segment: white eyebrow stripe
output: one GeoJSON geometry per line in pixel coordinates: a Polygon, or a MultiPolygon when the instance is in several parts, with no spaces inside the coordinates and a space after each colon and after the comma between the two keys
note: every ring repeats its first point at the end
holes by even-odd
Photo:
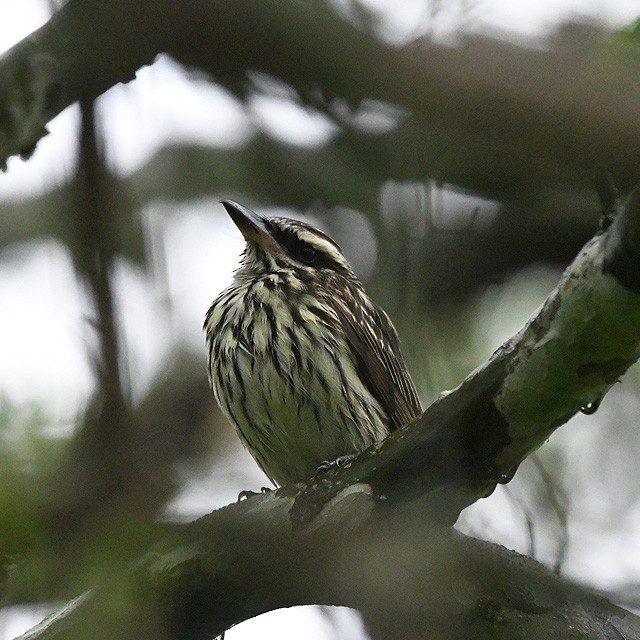
{"type": "Polygon", "coordinates": [[[329,256],[331,260],[347,268],[351,268],[343,255],[335,245],[335,244],[310,230],[303,228],[299,228],[294,230],[300,239],[319,250],[321,252],[329,256]]]}

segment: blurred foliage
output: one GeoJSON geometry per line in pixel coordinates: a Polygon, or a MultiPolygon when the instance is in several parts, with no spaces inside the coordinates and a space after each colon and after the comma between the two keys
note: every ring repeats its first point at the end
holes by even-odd
{"type": "Polygon", "coordinates": [[[37,406],[17,407],[6,398],[0,398],[0,487],[4,488],[0,493],[0,555],[2,566],[3,585],[12,562],[23,555],[32,548],[42,529],[42,506],[47,498],[45,477],[59,464],[61,457],[62,440],[45,436],[44,431],[49,425],[46,408],[37,406]]]}

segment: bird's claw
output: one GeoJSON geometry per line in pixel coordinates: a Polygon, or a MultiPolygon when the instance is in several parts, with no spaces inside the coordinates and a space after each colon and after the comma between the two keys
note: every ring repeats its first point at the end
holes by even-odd
{"type": "Polygon", "coordinates": [[[357,456],[356,452],[340,456],[334,460],[328,461],[324,461],[320,464],[316,470],[316,475],[325,473],[331,470],[339,468],[357,456]]]}
{"type": "Polygon", "coordinates": [[[272,489],[265,487],[261,487],[260,492],[256,492],[249,490],[244,490],[239,493],[237,501],[240,502],[254,496],[260,495],[271,492],[272,489]]]}

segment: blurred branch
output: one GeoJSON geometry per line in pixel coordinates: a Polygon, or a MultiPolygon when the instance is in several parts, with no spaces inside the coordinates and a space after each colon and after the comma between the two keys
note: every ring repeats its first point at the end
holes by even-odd
{"type": "Polygon", "coordinates": [[[234,624],[278,607],[315,603],[348,605],[362,611],[373,638],[438,638],[448,640],[503,638],[535,639],[580,634],[596,639],[640,639],[640,619],[546,570],[536,562],[498,546],[464,537],[449,529],[432,528],[420,501],[403,510],[377,499],[365,485],[354,485],[335,495],[320,512],[311,509],[295,524],[290,516],[308,499],[306,492],[288,488],[225,507],[186,527],[154,548],[123,575],[116,595],[104,584],[24,636],[22,640],[67,640],[85,637],[89,629],[94,640],[105,638],[209,639],[234,624]]]}
{"type": "Polygon", "coordinates": [[[93,100],[82,100],[81,104],[80,155],[75,183],[76,223],[74,227],[78,235],[78,242],[74,243],[76,266],[80,275],[86,279],[96,314],[96,327],[99,340],[99,349],[96,366],[101,398],[101,439],[105,437],[117,449],[121,447],[127,431],[128,389],[125,373],[120,363],[121,339],[119,335],[112,286],[115,253],[114,240],[116,234],[114,230],[115,222],[110,214],[113,209],[112,194],[113,190],[109,172],[105,164],[103,145],[99,142],[93,100]]]}
{"type": "Polygon", "coordinates": [[[132,80],[137,69],[151,62],[159,49],[158,40],[162,31],[159,27],[162,16],[157,15],[149,3],[118,0],[103,2],[96,0],[70,0],[42,27],[16,45],[0,58],[0,167],[5,166],[8,158],[16,153],[28,158],[41,137],[47,133],[46,124],[67,106],[83,98],[88,99],[97,96],[115,84],[132,80]]]}
{"type": "MultiPolygon", "coordinates": [[[[75,187],[71,184],[62,184],[48,192],[23,197],[19,199],[0,202],[0,216],[3,226],[3,233],[0,242],[0,251],[18,244],[32,242],[42,239],[54,238],[64,244],[73,253],[80,251],[75,208],[75,187]]],[[[112,222],[115,248],[119,256],[125,257],[137,264],[144,263],[144,244],[139,215],[132,215],[132,211],[139,211],[138,202],[129,197],[128,182],[111,174],[110,178],[114,187],[112,198],[112,206],[109,212],[112,222]]]]}
{"type": "Polygon", "coordinates": [[[105,164],[94,117],[93,100],[83,100],[81,104],[81,120],[78,167],[72,193],[76,224],[71,227],[78,236],[72,245],[75,267],[88,294],[95,316],[89,319],[97,339],[97,353],[91,354],[97,385],[97,390],[92,409],[87,415],[79,433],[74,439],[69,456],[60,479],[62,486],[55,501],[54,517],[63,534],[60,538],[65,541],[83,519],[89,519],[119,497],[126,483],[127,470],[133,462],[129,456],[130,419],[131,415],[126,371],[121,364],[121,338],[117,321],[112,286],[114,260],[113,227],[116,219],[110,215],[113,207],[110,176],[105,164]]]}
{"type": "MultiPolygon", "coordinates": [[[[456,239],[456,249],[440,237],[429,238],[420,250],[435,259],[422,284],[429,302],[462,294],[537,259],[565,264],[587,237],[597,210],[592,179],[606,169],[623,193],[635,180],[640,167],[638,154],[622,152],[640,143],[640,126],[634,116],[640,90],[634,78],[636,62],[631,50],[612,46],[605,33],[584,25],[566,26],[548,41],[549,50],[527,48],[485,37],[468,37],[455,47],[418,42],[396,49],[343,21],[321,0],[299,3],[286,0],[234,3],[229,0],[186,0],[178,4],[160,0],[102,3],[92,0],[70,0],[46,25],[7,53],[0,63],[0,159],[28,149],[43,133],[47,119],[83,95],[95,96],[119,81],[125,81],[161,51],[169,51],[185,64],[198,66],[243,97],[255,89],[249,72],[261,71],[295,86],[303,100],[326,111],[342,126],[342,133],[322,149],[295,149],[258,136],[242,150],[225,151],[184,147],[166,148],[132,177],[131,189],[119,188],[136,208],[156,197],[187,198],[222,190],[250,193],[269,202],[306,207],[311,203],[339,204],[365,211],[375,221],[380,185],[388,180],[423,181],[428,177],[467,188],[503,203],[498,221],[488,232],[456,239]],[[373,135],[358,126],[349,109],[367,97],[398,105],[397,126],[385,135],[373,135]],[[454,254],[458,267],[453,282],[438,264],[448,265],[454,254]]],[[[34,208],[18,205],[1,213],[9,224],[3,242],[54,232],[65,241],[70,227],[63,218],[52,220],[48,201],[34,200],[34,208]],[[23,215],[25,226],[15,223],[23,215]]],[[[119,250],[141,261],[142,245],[135,221],[129,216],[118,220],[119,250]]]]}
{"type": "Polygon", "coordinates": [[[552,182],[581,174],[591,180],[597,171],[608,169],[624,191],[636,183],[640,165],[637,154],[621,150],[636,148],[640,142],[640,126],[635,115],[640,89],[635,82],[637,59],[626,50],[606,46],[606,32],[584,25],[569,25],[549,42],[549,49],[532,49],[485,37],[469,37],[455,47],[419,41],[395,49],[335,18],[323,0],[297,4],[275,0],[271,2],[243,2],[241,10],[233,3],[192,0],[177,16],[168,51],[181,62],[203,68],[226,84],[232,84],[245,69],[256,70],[284,80],[313,102],[319,93],[330,103],[334,95],[356,105],[366,97],[407,108],[414,118],[413,135],[407,135],[400,158],[417,157],[433,169],[429,176],[490,194],[495,183],[552,182]]]}
{"type": "MultiPolygon", "coordinates": [[[[162,147],[146,164],[124,179],[111,174],[113,207],[110,213],[117,252],[139,264],[144,264],[144,246],[139,216],[131,214],[157,201],[181,202],[229,194],[245,194],[263,205],[272,203],[325,214],[335,204],[364,212],[372,223],[378,242],[378,268],[380,274],[394,273],[403,256],[418,253],[419,284],[409,294],[434,306],[460,296],[532,262],[547,262],[566,265],[590,235],[597,224],[598,211],[595,193],[587,186],[576,185],[567,190],[550,184],[542,185],[536,191],[530,184],[526,193],[513,193],[510,185],[496,186],[494,196],[504,201],[493,225],[480,231],[472,229],[454,233],[439,232],[437,226],[417,243],[411,225],[411,214],[428,215],[399,200],[396,210],[402,212],[411,246],[397,246],[398,232],[380,219],[380,185],[384,184],[395,138],[389,133],[385,142],[379,137],[371,139],[344,130],[335,140],[319,149],[289,147],[258,134],[242,149],[226,150],[185,144],[162,147]],[[457,269],[450,269],[453,260],[457,269]]],[[[5,223],[0,248],[40,237],[55,237],[74,250],[78,238],[70,216],[69,187],[63,185],[50,192],[0,204],[0,218],[5,223]]],[[[395,177],[417,182],[428,168],[408,157],[401,172],[395,177]]],[[[392,294],[376,291],[388,310],[393,310],[392,296],[398,293],[398,278],[393,278],[392,294]]],[[[378,277],[373,283],[376,287],[385,281],[378,277]]]]}
{"type": "Polygon", "coordinates": [[[547,50],[535,50],[484,37],[468,38],[455,48],[420,41],[395,49],[340,19],[324,1],[260,0],[185,0],[178,4],[162,0],[106,3],[95,0],[70,0],[46,25],[8,52],[0,62],[3,93],[0,97],[0,159],[28,151],[44,133],[45,122],[82,95],[95,96],[117,83],[129,80],[138,69],[163,50],[182,62],[205,70],[231,89],[244,95],[250,88],[246,71],[259,71],[287,82],[313,104],[324,104],[330,112],[334,96],[356,105],[367,97],[407,108],[415,118],[404,139],[402,156],[419,158],[432,177],[491,194],[496,184],[550,181],[590,181],[597,172],[608,169],[622,190],[633,184],[640,170],[638,155],[620,151],[640,144],[640,125],[634,115],[640,89],[635,81],[636,59],[625,49],[603,49],[604,33],[591,27],[573,25],[558,33],[547,50]]]}
{"type": "Polygon", "coordinates": [[[536,451],[530,458],[539,475],[544,492],[545,504],[549,510],[553,513],[557,521],[557,548],[553,564],[553,570],[556,574],[560,575],[568,553],[569,545],[568,503],[566,494],[559,481],[547,469],[536,451]]]}
{"type": "Polygon", "coordinates": [[[127,349],[122,343],[122,334],[113,291],[118,216],[111,215],[116,205],[114,181],[104,161],[92,101],[83,101],[78,170],[70,194],[76,221],[72,228],[77,237],[72,244],[75,266],[88,294],[94,315],[88,320],[98,346],[91,355],[97,384],[96,392],[67,449],[64,461],[52,478],[47,503],[41,510],[48,517],[46,531],[53,546],[59,588],[82,578],[85,531],[91,531],[91,544],[95,543],[106,522],[118,522],[118,534],[109,529],[103,534],[112,539],[111,545],[135,521],[142,531],[146,530],[175,489],[174,463],[194,451],[194,437],[202,423],[200,411],[211,400],[204,375],[196,376],[199,369],[189,358],[187,371],[182,370],[183,362],[168,363],[177,380],[156,385],[136,410],[132,408],[128,378],[130,373],[127,349]],[[157,393],[171,389],[170,402],[157,393]]]}

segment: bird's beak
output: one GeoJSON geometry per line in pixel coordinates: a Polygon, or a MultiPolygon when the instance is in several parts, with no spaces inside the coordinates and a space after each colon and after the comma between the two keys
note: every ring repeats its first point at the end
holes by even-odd
{"type": "Polygon", "coordinates": [[[259,246],[271,255],[281,251],[280,246],[273,237],[263,218],[251,210],[231,200],[224,200],[220,202],[224,207],[234,223],[240,231],[247,242],[251,242],[259,246]]]}

